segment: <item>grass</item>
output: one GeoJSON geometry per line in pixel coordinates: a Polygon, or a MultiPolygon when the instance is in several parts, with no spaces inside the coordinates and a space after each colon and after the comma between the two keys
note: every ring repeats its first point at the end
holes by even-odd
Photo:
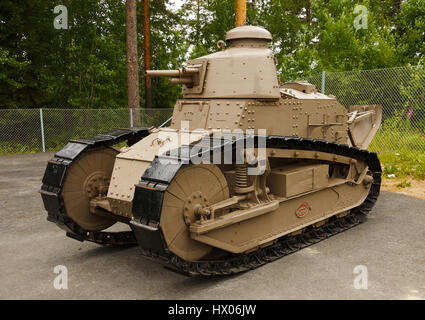
{"type": "Polygon", "coordinates": [[[410,182],[406,180],[402,180],[401,182],[396,185],[399,188],[404,188],[409,187],[411,186],[411,182],[410,182]]]}
{"type": "MultiPolygon", "coordinates": [[[[370,150],[378,153],[378,156],[382,166],[384,178],[416,179],[421,180],[425,179],[425,134],[417,131],[405,131],[399,130],[381,129],[374,138],[368,150],[370,150]]],[[[402,187],[407,187],[407,183],[400,183],[402,187]]]]}
{"type": "Polygon", "coordinates": [[[383,171],[383,177],[386,178],[403,178],[401,179],[409,178],[421,180],[425,179],[425,152],[413,151],[405,152],[401,151],[399,152],[390,152],[378,154],[381,164],[383,171]]]}
{"type": "Polygon", "coordinates": [[[377,153],[384,152],[384,153],[389,152],[407,153],[411,152],[414,153],[416,152],[425,153],[425,132],[420,132],[411,130],[407,131],[401,130],[384,129],[380,129],[375,136],[373,140],[368,149],[377,153]]]}
{"type": "Polygon", "coordinates": [[[42,152],[41,147],[37,146],[37,143],[33,143],[23,144],[17,143],[1,142],[0,145],[0,155],[18,154],[29,153],[42,152]]]}

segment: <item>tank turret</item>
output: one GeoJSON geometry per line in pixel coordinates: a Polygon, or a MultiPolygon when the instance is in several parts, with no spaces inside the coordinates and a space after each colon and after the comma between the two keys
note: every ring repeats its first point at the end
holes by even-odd
{"type": "Polygon", "coordinates": [[[280,99],[279,84],[276,72],[275,59],[273,52],[267,47],[272,38],[270,32],[261,27],[253,26],[241,26],[228,31],[225,38],[227,46],[222,46],[223,50],[218,52],[191,60],[187,62],[187,67],[176,70],[146,70],[146,76],[166,76],[171,77],[171,83],[183,85],[183,98],[247,98],[280,99]]]}

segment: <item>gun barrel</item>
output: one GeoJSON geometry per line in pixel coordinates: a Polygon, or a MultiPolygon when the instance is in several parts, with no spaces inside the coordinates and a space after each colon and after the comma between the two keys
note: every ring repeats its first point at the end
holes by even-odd
{"type": "Polygon", "coordinates": [[[194,74],[199,72],[199,68],[195,67],[186,67],[182,69],[182,73],[185,74],[194,74]]]}
{"type": "Polygon", "coordinates": [[[171,78],[170,81],[171,84],[191,84],[193,83],[193,79],[191,78],[171,78]]]}
{"type": "Polygon", "coordinates": [[[181,74],[180,70],[146,70],[145,73],[145,75],[153,77],[180,77],[181,74]]]}
{"type": "Polygon", "coordinates": [[[200,65],[190,65],[190,66],[177,69],[173,70],[146,70],[145,73],[146,76],[157,77],[185,77],[194,75],[200,71],[200,65]]]}
{"type": "Polygon", "coordinates": [[[146,76],[155,77],[170,77],[170,84],[178,84],[193,85],[197,79],[196,75],[201,71],[202,64],[195,64],[197,65],[192,65],[185,67],[173,70],[146,70],[145,73],[146,76]]]}

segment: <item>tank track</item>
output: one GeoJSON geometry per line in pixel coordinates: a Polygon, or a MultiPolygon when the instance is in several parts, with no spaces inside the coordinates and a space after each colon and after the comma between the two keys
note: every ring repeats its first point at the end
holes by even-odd
{"type": "MultiPolygon", "coordinates": [[[[381,177],[381,167],[376,153],[342,144],[307,138],[267,136],[267,148],[277,148],[307,150],[332,153],[365,161],[368,165],[373,175],[373,182],[367,197],[361,205],[351,210],[349,214],[341,218],[331,217],[326,224],[317,228],[309,227],[301,234],[294,236],[283,236],[274,244],[257,250],[248,254],[229,254],[227,258],[218,260],[206,260],[191,262],[183,260],[165,248],[158,251],[158,244],[146,248],[145,243],[139,243],[142,247],[142,254],[163,264],[168,268],[181,273],[189,275],[215,276],[230,275],[254,269],[330,237],[364,222],[376,201],[380,191],[381,177]]],[[[153,186],[158,185],[158,180],[148,177],[159,177],[151,170],[163,172],[164,168],[156,162],[157,157],[142,178],[141,183],[153,186]]],[[[164,181],[160,181],[158,189],[165,190],[164,181]]],[[[137,210],[137,204],[133,203],[133,215],[137,210]]],[[[173,178],[168,177],[168,183],[173,178]]],[[[156,237],[157,241],[164,240],[156,237]]],[[[177,172],[180,167],[175,170],[177,172]]]]}
{"type": "MultiPolygon", "coordinates": [[[[191,276],[198,275],[209,276],[230,275],[254,269],[330,237],[363,222],[375,203],[379,194],[381,178],[381,167],[376,154],[363,150],[336,143],[319,140],[288,137],[268,136],[266,145],[271,148],[302,149],[333,153],[366,161],[373,174],[374,180],[368,195],[363,204],[351,210],[350,214],[341,218],[332,218],[323,226],[309,230],[295,236],[284,236],[272,245],[248,254],[229,255],[227,259],[189,262],[185,261],[168,251],[166,253],[143,249],[142,253],[147,257],[162,263],[168,268],[191,276]]],[[[66,231],[66,236],[82,241],[89,241],[104,245],[129,245],[138,244],[133,231],[121,232],[86,231],[76,224],[66,213],[61,193],[67,170],[78,157],[83,152],[111,146],[122,141],[128,141],[129,146],[149,135],[149,128],[145,127],[128,129],[117,129],[107,133],[96,135],[90,139],[84,139],[72,140],[50,160],[45,172],[42,187],[40,191],[44,205],[48,213],[47,219],[66,231]]]]}
{"type": "Polygon", "coordinates": [[[118,143],[126,141],[129,146],[149,135],[149,127],[137,127],[126,129],[115,129],[109,132],[96,135],[89,139],[84,139],[72,140],[51,159],[48,164],[42,182],[42,186],[40,191],[45,208],[48,213],[47,220],[53,222],[66,231],[67,236],[80,241],[89,241],[104,245],[125,245],[138,244],[132,231],[117,232],[87,231],[82,228],[67,215],[63,200],[61,196],[62,187],[66,177],[67,171],[82,153],[105,147],[109,147],[118,143]]]}

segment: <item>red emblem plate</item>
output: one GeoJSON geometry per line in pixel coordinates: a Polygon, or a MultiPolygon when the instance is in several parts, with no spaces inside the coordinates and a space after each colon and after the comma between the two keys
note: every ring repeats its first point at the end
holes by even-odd
{"type": "Polygon", "coordinates": [[[309,205],[306,203],[302,203],[297,209],[295,213],[297,217],[301,218],[305,216],[308,213],[309,209],[309,205]]]}

